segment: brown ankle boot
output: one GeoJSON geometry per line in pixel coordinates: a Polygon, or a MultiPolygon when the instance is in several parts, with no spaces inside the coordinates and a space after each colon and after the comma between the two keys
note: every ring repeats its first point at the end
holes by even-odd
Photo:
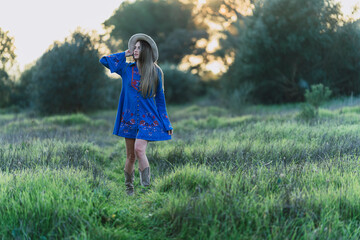
{"type": "Polygon", "coordinates": [[[134,193],[134,183],[133,185],[134,179],[134,169],[133,172],[131,174],[127,173],[124,169],[125,178],[126,192],[128,196],[132,196],[134,193]]]}
{"type": "Polygon", "coordinates": [[[141,186],[146,187],[146,188],[150,186],[150,177],[151,179],[150,171],[150,167],[145,168],[142,172],[139,167],[140,178],[140,182],[141,186]]]}

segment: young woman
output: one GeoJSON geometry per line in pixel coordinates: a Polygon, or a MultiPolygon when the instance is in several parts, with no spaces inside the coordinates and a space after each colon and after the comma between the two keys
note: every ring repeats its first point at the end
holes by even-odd
{"type": "Polygon", "coordinates": [[[140,179],[140,184],[145,187],[150,187],[150,168],[146,153],[146,148],[149,141],[157,141],[170,140],[173,130],[167,113],[163,88],[164,82],[163,73],[161,69],[156,63],[158,59],[158,49],[156,44],[152,38],[145,34],[140,33],[134,35],[129,39],[128,44],[129,49],[124,52],[102,57],[100,61],[104,66],[110,69],[111,73],[115,72],[122,77],[122,87],[113,134],[125,138],[126,148],[126,160],[124,172],[125,178],[126,191],[128,195],[134,195],[134,164],[136,159],[138,160],[140,179]],[[132,55],[136,62],[127,63],[125,58],[132,55]]]}

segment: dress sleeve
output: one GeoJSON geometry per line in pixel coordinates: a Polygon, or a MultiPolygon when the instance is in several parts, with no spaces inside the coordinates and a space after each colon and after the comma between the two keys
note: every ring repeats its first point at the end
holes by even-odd
{"type": "Polygon", "coordinates": [[[159,74],[159,78],[157,92],[155,98],[156,106],[161,119],[165,127],[166,131],[172,130],[173,128],[171,124],[167,113],[165,99],[164,90],[162,86],[162,83],[161,74],[159,74]]]}
{"type": "Polygon", "coordinates": [[[122,53],[117,53],[106,56],[104,56],[100,59],[100,63],[101,63],[111,71],[111,73],[115,72],[119,74],[121,76],[124,70],[127,65],[126,61],[125,52],[120,52],[122,53]]]}

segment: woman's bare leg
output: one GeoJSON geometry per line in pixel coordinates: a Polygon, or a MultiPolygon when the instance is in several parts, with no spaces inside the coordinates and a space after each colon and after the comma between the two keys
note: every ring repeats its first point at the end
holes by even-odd
{"type": "Polygon", "coordinates": [[[140,139],[136,139],[135,144],[135,154],[137,159],[138,159],[139,168],[142,172],[145,168],[149,167],[149,163],[146,154],[146,150],[148,142],[148,141],[140,139]]]}
{"type": "Polygon", "coordinates": [[[133,139],[125,138],[126,146],[126,153],[127,157],[126,158],[125,169],[124,169],[127,173],[131,174],[133,172],[134,168],[135,160],[136,160],[135,149],[135,139],[133,139]]]}

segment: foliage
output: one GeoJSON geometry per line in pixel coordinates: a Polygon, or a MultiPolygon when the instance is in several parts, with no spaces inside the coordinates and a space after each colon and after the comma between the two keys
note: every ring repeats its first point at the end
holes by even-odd
{"type": "Polygon", "coordinates": [[[358,65],[360,58],[360,53],[349,49],[358,49],[360,45],[360,32],[354,23],[342,23],[339,5],[330,0],[267,0],[257,2],[253,11],[253,15],[244,18],[236,24],[238,31],[234,32],[238,40],[232,44],[236,53],[235,60],[224,77],[224,84],[226,89],[231,90],[239,89],[243,83],[250,82],[255,85],[251,95],[255,100],[265,103],[302,101],[305,87],[313,84],[322,83],[333,89],[335,96],[341,94],[349,94],[350,88],[355,94],[360,93],[359,82],[360,69],[358,65]]]}
{"type": "Polygon", "coordinates": [[[16,56],[15,53],[14,38],[10,36],[8,31],[3,31],[0,27],[0,69],[3,70],[10,64],[11,65],[15,59],[16,56]]]}
{"type": "Polygon", "coordinates": [[[8,106],[10,101],[11,85],[11,83],[8,75],[5,70],[0,70],[0,108],[2,108],[8,106]]]}
{"type": "Polygon", "coordinates": [[[106,80],[106,85],[102,96],[104,99],[102,103],[101,108],[106,109],[113,109],[117,108],[120,95],[121,91],[122,83],[121,79],[117,78],[110,78],[106,80]]]}
{"type": "Polygon", "coordinates": [[[332,92],[328,87],[324,87],[324,85],[322,84],[318,84],[316,85],[312,85],[311,87],[311,91],[310,91],[307,89],[305,93],[305,96],[306,102],[313,106],[317,109],[319,108],[319,106],[328,100],[332,92]]]}
{"type": "Polygon", "coordinates": [[[10,78],[6,70],[7,68],[11,67],[16,57],[15,53],[14,38],[10,36],[8,31],[3,31],[0,27],[0,108],[6,107],[10,105],[11,105],[11,100],[13,83],[10,78]]]}
{"type": "Polygon", "coordinates": [[[353,51],[360,48],[360,26],[359,21],[355,22],[348,22],[339,28],[337,30],[332,36],[332,44],[330,49],[326,53],[323,59],[323,69],[326,74],[325,77],[324,84],[330,87],[333,91],[333,96],[344,95],[356,95],[360,93],[360,86],[359,82],[360,78],[360,55],[359,51],[353,51]]]}
{"type": "Polygon", "coordinates": [[[165,64],[161,66],[164,73],[164,85],[166,97],[166,101],[170,103],[182,103],[189,102],[193,100],[199,96],[200,90],[200,82],[197,76],[194,75],[189,72],[185,72],[177,69],[175,65],[169,64],[165,64]]]}
{"type": "Polygon", "coordinates": [[[133,2],[127,1],[123,2],[113,15],[104,22],[104,26],[111,30],[111,38],[108,44],[112,51],[118,51],[118,49],[127,49],[127,40],[134,34],[140,32],[148,34],[154,39],[158,46],[160,55],[160,60],[178,64],[185,55],[192,54],[200,54],[205,48],[195,48],[196,40],[207,37],[207,33],[203,28],[196,25],[192,15],[193,3],[185,4],[178,0],[173,1],[167,0],[151,1],[141,0],[133,2]]]}
{"type": "Polygon", "coordinates": [[[220,30],[215,32],[215,36],[210,37],[219,37],[219,31],[221,34],[220,40],[221,48],[217,50],[214,54],[217,56],[221,56],[223,60],[226,65],[230,65],[229,59],[232,59],[234,49],[237,48],[237,33],[241,30],[241,26],[249,11],[253,7],[256,0],[207,0],[205,4],[201,8],[199,14],[205,21],[217,24],[220,30]]]}
{"type": "Polygon", "coordinates": [[[318,108],[317,110],[314,106],[307,103],[305,103],[301,105],[301,110],[299,114],[299,118],[303,120],[308,121],[315,119],[318,115],[318,108]]]}
{"type": "Polygon", "coordinates": [[[317,84],[311,86],[311,91],[308,90],[310,89],[306,89],[305,95],[306,103],[302,105],[302,110],[299,115],[301,119],[309,120],[313,119],[319,115],[319,107],[328,100],[332,92],[328,87],[324,87],[323,84],[317,84]]]}
{"type": "Polygon", "coordinates": [[[93,110],[102,107],[106,104],[105,100],[106,78],[103,67],[99,63],[99,54],[93,39],[89,34],[85,34],[78,30],[71,35],[64,43],[57,43],[50,49],[37,61],[35,66],[30,73],[24,72],[29,76],[24,76],[22,84],[27,85],[28,78],[31,77],[32,102],[36,109],[43,113],[48,114],[87,111],[93,110]]]}
{"type": "Polygon", "coordinates": [[[26,69],[22,72],[18,82],[16,82],[12,88],[12,90],[11,103],[17,106],[24,108],[30,107],[32,89],[31,82],[32,84],[33,75],[36,70],[36,66],[32,66],[27,69],[26,69]]]}

